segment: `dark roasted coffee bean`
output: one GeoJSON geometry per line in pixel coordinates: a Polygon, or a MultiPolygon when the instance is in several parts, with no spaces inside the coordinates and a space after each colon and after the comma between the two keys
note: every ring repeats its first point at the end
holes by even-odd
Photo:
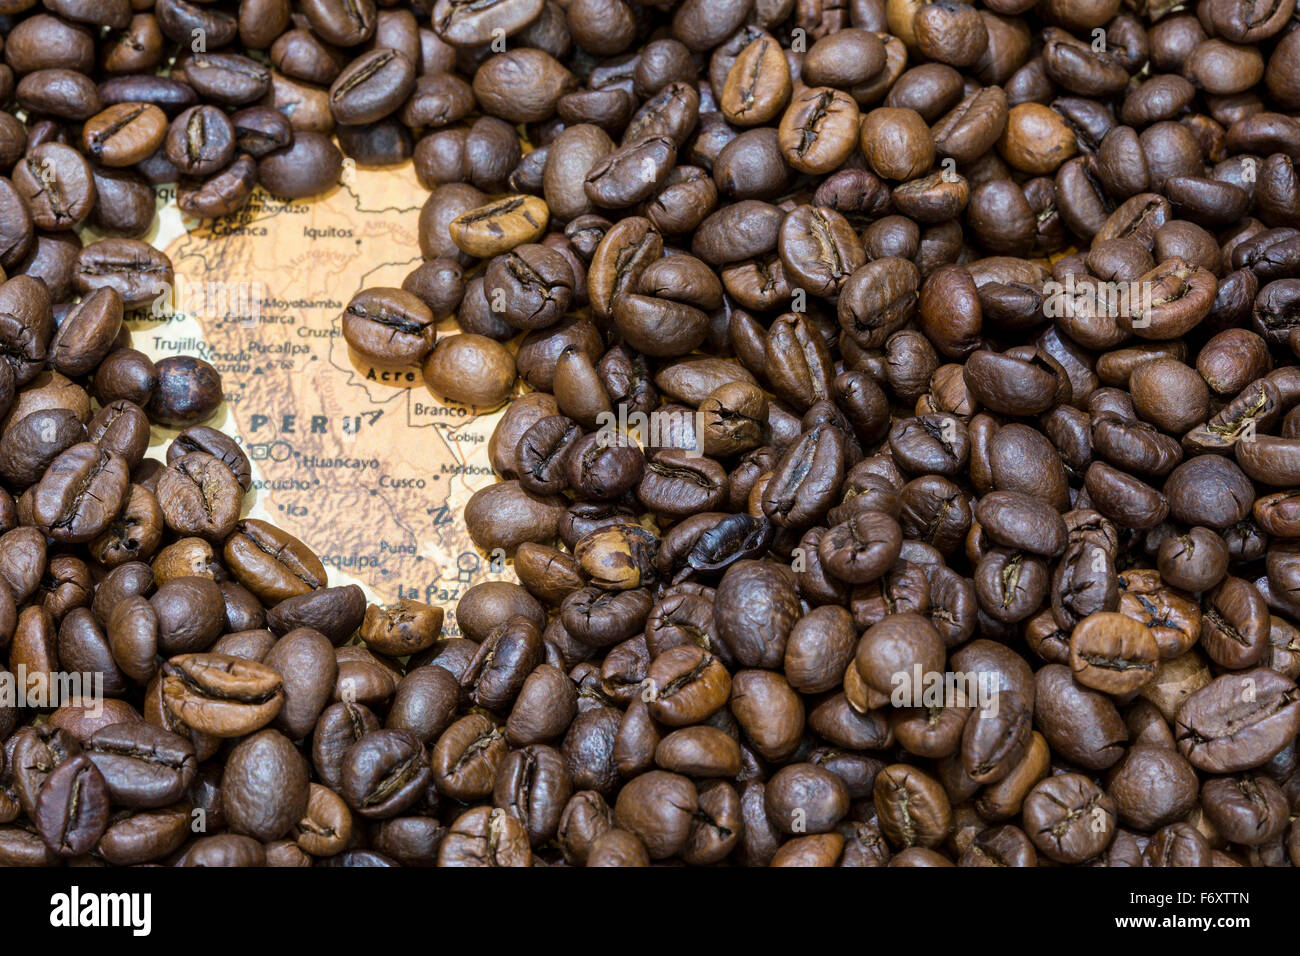
{"type": "Polygon", "coordinates": [[[40,528],[51,537],[63,542],[85,542],[95,537],[107,528],[125,499],[128,482],[127,465],[120,455],[87,442],[73,446],[54,459],[34,488],[32,501],[33,517],[40,528]]]}
{"type": "Polygon", "coordinates": [[[38,832],[50,850],[62,857],[78,856],[88,852],[98,841],[107,826],[110,800],[109,791],[104,779],[89,757],[83,754],[62,763],[51,772],[42,785],[35,809],[34,818],[38,832]]]}
{"type": "Polygon", "coordinates": [[[1272,671],[1255,669],[1219,677],[1188,696],[1178,711],[1175,732],[1180,752],[1196,767],[1212,773],[1229,773],[1253,768],[1265,762],[1283,746],[1293,724],[1300,720],[1294,683],[1272,671]],[[1242,695],[1243,681],[1251,681],[1252,693],[1242,695]]]}
{"type": "Polygon", "coordinates": [[[287,199],[297,199],[322,193],[338,184],[343,165],[343,155],[330,139],[318,133],[306,130],[296,130],[291,143],[283,148],[269,152],[258,161],[257,177],[259,184],[276,196],[287,199]]]}
{"type": "Polygon", "coordinates": [[[330,109],[336,121],[343,125],[356,126],[378,122],[396,111],[415,87],[416,67],[401,51],[386,47],[380,47],[359,57],[339,74],[330,89],[330,109]]]}
{"type": "Polygon", "coordinates": [[[193,746],[187,739],[143,723],[130,723],[110,726],[98,731],[88,742],[87,755],[103,776],[114,802],[135,808],[163,807],[182,798],[193,780],[197,767],[193,746]]]}
{"type": "Polygon", "coordinates": [[[1064,863],[1080,863],[1097,855],[1110,843],[1116,830],[1115,801],[1083,775],[1067,773],[1044,780],[1033,788],[1025,799],[1023,811],[1026,832],[1038,850],[1050,859],[1064,863]]]}
{"type": "Polygon", "coordinates": [[[102,288],[109,288],[117,292],[126,308],[132,308],[158,301],[170,291],[175,276],[169,257],[139,240],[129,239],[104,239],[87,245],[77,257],[74,278],[77,290],[84,295],[102,288]]]}
{"type": "Polygon", "coordinates": [[[235,147],[235,131],[224,111],[211,106],[196,106],[180,114],[171,124],[165,142],[166,157],[183,175],[204,176],[212,174],[227,165],[233,155],[235,147]]]}

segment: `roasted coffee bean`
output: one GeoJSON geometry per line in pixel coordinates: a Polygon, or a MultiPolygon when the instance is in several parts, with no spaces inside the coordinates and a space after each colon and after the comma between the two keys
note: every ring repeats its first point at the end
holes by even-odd
{"type": "Polygon", "coordinates": [[[171,124],[164,144],[167,159],[184,175],[201,176],[209,175],[225,167],[233,156],[235,145],[235,131],[225,113],[214,106],[196,106],[180,114],[171,124]]]}
{"type": "Polygon", "coordinates": [[[43,782],[34,812],[34,820],[38,833],[52,852],[63,857],[78,856],[88,852],[99,840],[107,825],[110,807],[109,790],[101,773],[86,755],[81,754],[58,765],[43,782]]]}
{"type": "Polygon", "coordinates": [[[873,799],[883,833],[892,844],[901,849],[938,846],[945,838],[951,826],[952,814],[950,803],[938,781],[909,765],[897,764],[886,767],[876,776],[873,791],[873,799]]]}
{"type": "Polygon", "coordinates": [[[174,278],[171,262],[166,255],[138,240],[126,239],[105,239],[87,245],[77,257],[73,278],[78,291],[84,295],[102,288],[108,288],[117,292],[126,307],[133,308],[156,301],[170,288],[174,278]]]}
{"type": "Polygon", "coordinates": [[[206,650],[222,631],[224,601],[216,584],[208,578],[187,574],[162,583],[150,599],[158,620],[160,645],[165,653],[181,653],[206,650]]]}
{"type": "Polygon", "coordinates": [[[647,460],[637,488],[637,496],[647,508],[668,516],[683,517],[717,509],[723,504],[727,494],[726,472],[715,461],[688,450],[668,449],[656,453],[647,460]]]}
{"type": "Polygon", "coordinates": [[[275,730],[267,729],[247,737],[233,748],[225,765],[221,781],[223,809],[232,831],[267,841],[283,838],[308,812],[309,787],[307,762],[287,738],[275,730]]]}
{"type": "Polygon", "coordinates": [[[293,129],[286,117],[278,111],[270,108],[253,106],[235,113],[229,118],[234,128],[237,148],[254,159],[259,159],[273,151],[289,145],[293,137],[293,129]]]}
{"type": "Polygon", "coordinates": [[[284,634],[266,653],[260,661],[283,677],[284,705],[275,719],[275,726],[293,740],[303,739],[309,734],[329,700],[337,679],[337,664],[332,645],[326,636],[310,628],[299,628],[284,634]]]}
{"type": "Polygon", "coordinates": [[[223,433],[203,425],[193,425],[178,434],[167,449],[167,464],[185,455],[196,452],[204,452],[221,460],[230,470],[245,491],[251,486],[251,467],[247,457],[235,441],[223,433]]]}
{"type": "Polygon", "coordinates": [[[128,102],[112,105],[88,119],[83,129],[82,142],[87,153],[98,162],[109,167],[127,167],[146,159],[162,146],[167,132],[167,118],[159,106],[138,102],[128,102]]]}
{"type": "Polygon", "coordinates": [[[1179,750],[1196,768],[1213,773],[1230,773],[1259,766],[1284,746],[1294,724],[1300,719],[1294,682],[1264,668],[1223,675],[1190,694],[1178,709],[1175,730],[1179,750]],[[1241,694],[1246,680],[1252,688],[1251,694],[1241,694]]]}
{"type": "Polygon", "coordinates": [[[0,476],[17,487],[27,487],[38,481],[50,463],[68,448],[84,441],[87,436],[86,428],[73,410],[64,408],[53,408],[34,412],[12,425],[0,440],[0,476]]]}
{"type": "Polygon", "coordinates": [[[1067,537],[1067,525],[1055,511],[1040,500],[1018,492],[1008,491],[996,491],[982,497],[974,509],[974,517],[979,523],[984,534],[993,542],[1004,547],[1022,550],[1049,557],[1056,556],[1065,548],[1067,537]]]}
{"type": "Polygon", "coordinates": [[[421,369],[424,382],[434,394],[450,400],[485,407],[498,406],[511,392],[515,383],[515,365],[508,351],[497,342],[484,336],[468,333],[462,333],[443,338],[428,354],[421,369]]]}
{"type": "MultiPolygon", "coordinates": [[[[463,717],[451,725],[439,738],[432,751],[432,775],[440,790],[457,799],[474,799],[487,796],[492,791],[497,773],[507,751],[503,730],[490,718],[480,713],[463,717]]],[[[406,734],[386,745],[395,759],[406,754],[404,737],[415,743],[413,735],[406,734]]],[[[424,773],[430,772],[426,764],[424,773]]]]}
{"type": "Polygon", "coordinates": [[[575,77],[559,62],[542,50],[526,47],[492,56],[477,68],[473,80],[474,93],[481,107],[492,114],[513,123],[546,121],[554,114],[556,100],[576,86],[575,77]]]}
{"type": "Polygon", "coordinates": [[[330,89],[329,98],[331,112],[339,124],[354,126],[376,123],[395,112],[403,103],[415,87],[416,67],[406,55],[398,50],[382,46],[357,58],[338,75],[330,89]]]}
{"type": "Polygon", "coordinates": [[[536,197],[520,196],[509,197],[487,205],[471,209],[453,219],[447,228],[453,242],[463,253],[481,257],[490,257],[510,250],[521,244],[537,241],[544,232],[549,215],[546,204],[536,197]]]}
{"type": "Polygon", "coordinates": [[[1088,616],[1075,626],[1070,639],[1070,665],[1076,679],[1086,686],[1112,694],[1124,694],[1141,686],[1154,676],[1159,650],[1149,631],[1139,622],[1123,614],[1102,611],[1088,616]]]}
{"type": "Polygon", "coordinates": [[[676,145],[667,136],[649,136],[613,150],[593,166],[584,179],[584,189],[588,197],[595,205],[608,209],[625,208],[646,199],[654,193],[676,161],[676,145]]]}
{"type": "Polygon", "coordinates": [[[213,540],[224,540],[234,529],[238,516],[240,496],[238,481],[231,470],[219,459],[204,452],[194,452],[180,457],[171,462],[158,479],[157,492],[167,526],[180,535],[195,535],[213,540]]]}
{"type": "Polygon", "coordinates": [[[343,335],[349,346],[364,358],[382,365],[401,366],[420,362],[433,348],[436,332],[433,314],[423,302],[411,293],[389,288],[377,288],[364,291],[353,297],[343,315],[342,326],[343,335]]]}
{"type": "Polygon", "coordinates": [[[1207,528],[1193,527],[1182,536],[1168,538],[1160,543],[1158,561],[1161,577],[1174,586],[1190,591],[1204,591],[1221,581],[1227,570],[1229,558],[1228,549],[1222,538],[1207,528]]]}
{"type": "Polygon", "coordinates": [[[780,147],[787,163],[797,171],[814,174],[824,174],[838,167],[852,151],[859,133],[859,110],[853,99],[841,91],[827,87],[811,87],[795,95],[782,116],[778,132],[780,147]]]}
{"type": "Polygon", "coordinates": [[[194,748],[189,740],[145,723],[125,723],[109,726],[95,733],[87,744],[87,755],[102,775],[114,802],[136,809],[164,807],[184,797],[197,771],[194,748]]]}
{"type": "Polygon", "coordinates": [[[296,128],[291,143],[285,147],[271,151],[258,160],[257,182],[274,195],[286,199],[297,199],[322,193],[337,185],[343,166],[343,155],[330,139],[314,131],[296,128]]]}
{"type": "Polygon", "coordinates": [[[258,663],[216,654],[183,654],[169,660],[163,669],[161,691],[163,704],[178,719],[198,732],[218,737],[241,737],[266,725],[278,714],[284,703],[282,679],[271,669],[258,663]]]}
{"type": "MultiPolygon", "coordinates": [[[[722,89],[719,104],[723,113],[732,124],[739,126],[751,126],[770,122],[783,110],[789,99],[792,88],[790,69],[780,45],[771,37],[761,35],[748,44],[733,61],[722,89]]],[[[879,51],[883,62],[883,46],[879,51]]]]}
{"type": "Polygon", "coordinates": [[[1052,860],[1063,863],[1080,863],[1100,854],[1114,837],[1116,829],[1116,812],[1115,801],[1088,779],[1080,774],[1066,773],[1046,779],[1036,785],[1025,799],[1023,810],[1026,832],[1039,851],[1052,860]]]}
{"type": "Polygon", "coordinates": [[[221,377],[214,367],[202,359],[186,356],[171,356],[160,361],[154,368],[156,384],[145,408],[152,421],[173,427],[181,428],[200,423],[212,415],[222,398],[221,377]]]}
{"type": "Polygon", "coordinates": [[[874,511],[865,511],[840,524],[833,526],[821,539],[818,545],[818,553],[823,567],[834,577],[851,584],[866,584],[882,576],[897,560],[902,542],[902,534],[897,521],[885,514],[874,511]]]}
{"type": "MultiPolygon", "coordinates": [[[[1054,749],[1067,754],[1074,763],[1092,769],[1103,769],[1112,765],[1122,756],[1127,734],[1117,711],[1109,698],[1076,682],[1069,668],[1051,663],[1036,674],[1035,725],[1054,749]]],[[[1071,639],[1072,662],[1075,641],[1071,639]]]]}
{"type": "Polygon", "coordinates": [[[525,244],[494,258],[490,263],[484,277],[484,293],[488,298],[493,311],[515,328],[528,330],[553,325],[566,313],[572,300],[575,281],[573,270],[561,254],[539,244],[525,244]]]}
{"type": "Polygon", "coordinates": [[[154,493],[140,485],[131,485],[122,509],[106,530],[90,542],[90,553],[106,567],[117,567],[124,563],[150,557],[157,549],[165,531],[163,514],[154,493]]]}
{"type": "Polygon", "coordinates": [[[407,731],[389,730],[375,730],[362,737],[346,754],[342,768],[342,794],[354,811],[368,818],[382,818],[395,816],[412,806],[419,798],[430,781],[431,771],[428,756],[416,738],[407,731]]]}
{"type": "Polygon", "coordinates": [[[94,538],[106,529],[125,500],[128,483],[127,468],[123,457],[85,441],[68,449],[51,462],[45,473],[33,489],[32,516],[39,528],[55,540],[66,542],[83,542],[94,538]]]}
{"type": "Polygon", "coordinates": [[[312,28],[327,42],[344,47],[356,46],[370,38],[376,29],[377,17],[376,4],[371,0],[358,0],[354,2],[343,2],[339,0],[308,0],[303,6],[303,12],[312,28]]]}

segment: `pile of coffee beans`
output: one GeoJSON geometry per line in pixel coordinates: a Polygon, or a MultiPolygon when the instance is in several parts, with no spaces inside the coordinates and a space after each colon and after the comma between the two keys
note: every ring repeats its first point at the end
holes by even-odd
{"type": "Polygon", "coordinates": [[[0,677],[98,673],[106,701],[0,707],[0,864],[345,865],[1287,866],[1300,862],[1300,362],[1300,20],[1294,0],[1202,0],[1194,6],[1114,0],[679,0],[216,0],[0,0],[0,240],[0,484],[0,677]],[[360,362],[418,367],[436,396],[504,411],[488,449],[500,481],[474,494],[462,517],[474,542],[521,582],[482,582],[462,595],[445,638],[442,609],[411,601],[369,607],[358,587],[333,587],[310,547],[263,521],[240,518],[250,467],[236,444],[202,423],[220,403],[220,378],[197,358],[151,362],[130,348],[122,316],[153,301],[172,266],[147,244],[157,183],[177,182],[180,207],[195,218],[236,215],[258,186],[290,200],[333,188],[348,162],[379,167],[411,159],[428,196],[418,223],[422,263],[399,288],[366,288],[347,305],[340,330],[360,362]],[[145,458],[150,423],[180,429],[161,464],[145,458]],[[79,225],[109,237],[81,247],[79,225]]]}

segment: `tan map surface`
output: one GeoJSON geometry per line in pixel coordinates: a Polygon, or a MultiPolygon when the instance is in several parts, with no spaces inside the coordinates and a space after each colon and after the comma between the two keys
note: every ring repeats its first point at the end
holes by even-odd
{"type": "MultiPolygon", "coordinates": [[[[245,511],[281,526],[311,546],[330,569],[331,584],[360,583],[375,600],[388,601],[404,596],[451,606],[467,586],[495,575],[470,541],[459,514],[474,490],[493,481],[486,445],[500,411],[439,402],[423,384],[418,369],[382,370],[354,361],[341,334],[341,313],[354,292],[375,285],[396,286],[421,261],[415,229],[425,195],[409,165],[393,170],[346,169],[342,187],[312,201],[284,203],[260,192],[238,216],[202,223],[182,219],[169,192],[160,190],[160,218],[151,241],[170,255],[177,277],[172,295],[129,321],[135,346],[156,359],[175,354],[197,354],[221,372],[227,401],[212,424],[239,440],[253,465],[254,483],[245,511]]],[[[174,432],[155,428],[153,454],[159,455],[174,432]]]]}

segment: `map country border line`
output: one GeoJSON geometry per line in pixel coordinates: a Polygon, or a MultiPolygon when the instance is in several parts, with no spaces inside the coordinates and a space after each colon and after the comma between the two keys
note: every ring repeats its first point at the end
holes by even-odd
{"type": "Polygon", "coordinates": [[[409,207],[390,206],[380,209],[365,208],[359,204],[364,201],[353,189],[351,184],[347,182],[341,182],[338,190],[346,192],[356,200],[357,204],[356,208],[358,212],[376,214],[396,213],[403,214],[421,211],[423,204],[409,207]]]}
{"type": "MultiPolygon", "coordinates": [[[[421,206],[401,206],[391,205],[376,209],[365,207],[363,198],[347,183],[341,183],[338,188],[304,202],[300,200],[279,200],[259,186],[255,191],[249,206],[260,205],[261,211],[246,218],[238,215],[211,220],[198,220],[178,213],[177,222],[182,234],[176,240],[185,251],[185,255],[200,259],[210,270],[213,264],[203,251],[190,251],[191,245],[203,249],[212,249],[240,239],[235,235],[210,235],[201,241],[195,238],[197,233],[211,232],[214,222],[229,222],[232,226],[246,227],[271,220],[282,215],[292,207],[304,208],[305,214],[314,217],[317,205],[328,201],[334,194],[345,193],[352,199],[355,210],[360,213],[405,215],[420,212],[421,206]],[[268,205],[268,200],[276,205],[268,205]]],[[[174,207],[174,192],[164,193],[169,197],[163,207],[174,207]]],[[[161,232],[161,222],[155,232],[161,232]]],[[[396,266],[406,263],[389,263],[396,266]]],[[[412,261],[422,259],[417,255],[412,261]]]]}
{"type": "MultiPolygon", "coordinates": [[[[412,428],[432,428],[437,433],[448,453],[462,466],[469,464],[470,454],[462,450],[462,442],[449,440],[448,434],[453,434],[461,428],[471,426],[480,418],[496,416],[503,412],[504,407],[487,411],[467,412],[462,423],[458,424],[430,421],[421,423],[414,418],[413,408],[417,394],[421,394],[421,386],[405,387],[394,387],[392,396],[377,399],[364,381],[357,381],[358,371],[350,362],[347,366],[339,364],[335,357],[336,340],[331,339],[328,363],[348,375],[347,385],[363,390],[371,404],[385,405],[399,397],[402,392],[406,394],[406,426],[412,428]]],[[[369,277],[386,269],[404,267],[425,261],[420,255],[406,260],[381,262],[377,264],[362,274],[356,292],[370,287],[369,277]]],[[[462,473],[459,477],[464,488],[471,493],[475,490],[468,480],[468,475],[462,473]]],[[[467,408],[459,403],[446,403],[445,407],[467,408]]],[[[334,318],[331,323],[332,328],[341,322],[341,318],[334,318]]]]}
{"type": "MultiPolygon", "coordinates": [[[[358,179],[311,201],[282,203],[266,196],[248,217],[229,217],[223,227],[183,218],[167,196],[154,243],[171,254],[180,274],[198,273],[194,279],[220,279],[223,271],[262,281],[264,299],[302,299],[302,308],[288,308],[297,321],[239,330],[202,310],[177,316],[163,336],[198,334],[204,340],[298,341],[293,326],[310,327],[313,363],[295,362],[291,371],[277,371],[247,393],[275,413],[324,408],[337,428],[342,418],[367,411],[384,417],[381,443],[371,439],[350,452],[387,463],[383,485],[374,473],[314,468],[312,455],[350,454],[335,438],[325,440],[275,433],[294,447],[281,446],[275,460],[252,463],[260,488],[249,502],[249,516],[265,517],[301,538],[327,561],[332,584],[356,583],[381,602],[432,590],[448,603],[473,582],[510,578],[509,569],[493,570],[468,538],[459,509],[489,477],[486,443],[502,408],[488,410],[456,405],[426,392],[417,374],[398,382],[366,378],[367,370],[344,353],[339,324],[348,298],[369,283],[400,286],[403,273],[420,264],[416,218],[421,206],[404,201],[418,194],[409,162],[401,176],[380,182],[370,169],[358,170],[358,179]],[[367,533],[339,533],[338,520],[349,510],[364,516],[367,533]],[[403,391],[407,395],[402,416],[393,403],[403,391]],[[437,436],[407,430],[431,425],[437,436]],[[393,485],[390,479],[419,479],[420,492],[414,482],[393,485]],[[329,227],[353,227],[345,239],[329,227]]],[[[233,403],[215,424],[250,450],[246,403],[233,403]]]]}
{"type": "MultiPolygon", "coordinates": [[[[386,404],[399,396],[402,391],[411,392],[411,388],[397,387],[391,389],[393,394],[386,398],[376,398],[364,380],[364,376],[358,381],[358,370],[350,362],[345,366],[336,361],[335,354],[337,341],[342,341],[341,320],[341,315],[331,319],[330,329],[339,328],[338,336],[331,336],[328,361],[330,365],[347,374],[347,386],[362,390],[371,402],[377,404],[386,404]]],[[[353,294],[370,287],[367,281],[371,275],[386,269],[408,266],[414,262],[423,262],[422,257],[418,255],[403,261],[385,261],[374,266],[360,276],[360,282],[353,294]]],[[[344,355],[348,354],[347,345],[343,344],[344,355]]]]}
{"type": "MultiPolygon", "coordinates": [[[[219,221],[228,221],[240,225],[250,225],[281,214],[291,206],[310,208],[321,202],[326,202],[335,193],[345,193],[352,198],[357,212],[378,215],[419,213],[423,205],[405,206],[390,205],[382,208],[370,208],[361,204],[365,201],[353,188],[351,184],[343,182],[336,189],[307,200],[280,200],[258,186],[249,205],[261,202],[265,210],[244,220],[238,216],[222,217],[217,220],[200,220],[182,215],[179,220],[187,236],[212,228],[203,224],[219,221]],[[277,204],[272,208],[267,206],[268,199],[277,204]]],[[[171,205],[174,198],[174,190],[169,192],[167,205],[171,205]]],[[[206,241],[210,242],[232,237],[219,236],[206,241]]]]}
{"type": "MultiPolygon", "coordinates": [[[[358,485],[356,491],[364,491],[367,496],[380,500],[393,523],[404,534],[405,542],[417,548],[431,544],[403,516],[410,513],[409,502],[396,502],[381,484],[358,485]]],[[[435,521],[435,528],[448,524],[455,525],[454,510],[449,503],[438,507],[425,507],[425,515],[433,516],[440,510],[447,514],[446,521],[435,521]]],[[[270,513],[269,501],[260,494],[256,494],[248,500],[243,517],[247,517],[260,504],[264,512],[270,513]]],[[[292,440],[280,437],[270,444],[282,445],[290,451],[285,460],[302,457],[302,452],[295,447],[292,440]]],[[[348,577],[347,583],[356,583],[366,587],[371,587],[365,580],[331,563],[332,573],[348,577]]],[[[255,477],[264,478],[263,470],[260,464],[261,456],[251,455],[250,462],[255,470],[255,477]]],[[[312,485],[322,486],[326,483],[315,474],[316,469],[312,465],[301,466],[312,474],[312,485]]],[[[464,476],[448,476],[446,498],[450,501],[455,478],[464,476]]],[[[446,569],[440,569],[440,574],[430,576],[431,582],[438,582],[449,576],[446,569]]],[[[422,563],[428,556],[418,551],[414,555],[416,563],[422,563]]],[[[239,436],[242,446],[252,451],[252,446],[239,436]]],[[[433,480],[440,481],[444,476],[430,473],[433,480]]],[[[465,482],[464,489],[472,494],[474,488],[465,482]]],[[[390,571],[385,568],[378,568],[380,575],[387,575],[390,571]]],[[[454,443],[448,443],[449,451],[454,451],[454,443]]],[[[284,506],[280,505],[277,510],[284,511],[284,506]]],[[[446,539],[440,533],[439,539],[446,539]]]]}
{"type": "MultiPolygon", "coordinates": [[[[210,235],[201,240],[195,240],[196,233],[211,233],[215,223],[228,223],[233,226],[246,227],[276,218],[295,205],[310,210],[315,201],[306,203],[296,200],[281,201],[259,187],[255,191],[247,209],[260,204],[262,211],[245,217],[241,214],[211,219],[196,219],[177,213],[177,223],[183,234],[178,238],[180,242],[209,248],[223,243],[235,241],[241,237],[232,234],[210,235]],[[267,205],[267,198],[279,205],[267,205]]],[[[174,194],[166,202],[166,207],[170,208],[174,202],[174,194]]],[[[326,194],[318,199],[325,199],[326,194]]]]}

